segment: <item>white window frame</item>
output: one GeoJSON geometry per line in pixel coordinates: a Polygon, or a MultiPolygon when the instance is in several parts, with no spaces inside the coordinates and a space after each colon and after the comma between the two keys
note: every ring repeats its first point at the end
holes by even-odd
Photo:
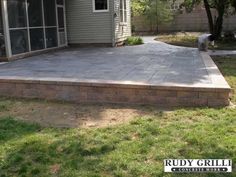
{"type": "MultiPolygon", "coordinates": [[[[122,14],[123,19],[121,19],[121,14],[120,17],[120,24],[123,25],[127,25],[128,21],[128,9],[127,11],[128,8],[127,7],[128,3],[127,5],[127,0],[121,0],[119,1],[123,3],[123,7],[122,11],[123,15],[122,14]],[[124,3],[126,3],[126,10],[124,7],[124,3]],[[123,20],[126,19],[126,21],[123,20]],[[126,13],[126,18],[125,16],[126,13]]],[[[119,6],[119,13],[121,13],[121,9],[119,6]]]]}
{"type": "Polygon", "coordinates": [[[109,12],[109,0],[107,0],[107,9],[101,10],[96,10],[95,7],[95,0],[92,0],[93,8],[93,12],[109,12]]]}

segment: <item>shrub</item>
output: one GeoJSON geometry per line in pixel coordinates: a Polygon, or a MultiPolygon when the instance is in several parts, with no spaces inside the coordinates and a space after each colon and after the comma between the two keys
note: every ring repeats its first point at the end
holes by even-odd
{"type": "Polygon", "coordinates": [[[125,42],[126,45],[139,45],[144,43],[142,38],[140,37],[130,36],[132,37],[128,37],[125,42]]]}

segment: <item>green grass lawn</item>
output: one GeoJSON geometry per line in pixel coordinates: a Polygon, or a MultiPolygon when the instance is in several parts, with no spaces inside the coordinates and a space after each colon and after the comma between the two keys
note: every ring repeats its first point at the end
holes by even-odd
{"type": "MultiPolygon", "coordinates": [[[[36,176],[45,177],[53,176],[74,177],[99,177],[112,176],[129,177],[133,176],[152,177],[170,177],[174,176],[183,177],[220,177],[235,176],[236,150],[236,108],[224,108],[212,109],[208,108],[180,109],[176,109],[172,111],[158,111],[155,107],[151,106],[146,108],[151,114],[140,116],[136,118],[129,123],[105,128],[48,128],[38,125],[17,120],[13,117],[4,117],[0,118],[0,177],[36,176]],[[220,158],[226,158],[233,159],[234,169],[234,173],[230,174],[168,174],[163,172],[163,160],[170,158],[179,158],[183,159],[188,158],[211,158],[215,159],[220,158]]],[[[216,61],[232,87],[236,88],[236,59],[221,59],[217,58],[216,61]]],[[[0,112],[8,110],[14,100],[0,101],[0,112]]],[[[232,101],[236,103],[235,95],[232,101]]]]}
{"type": "MultiPolygon", "coordinates": [[[[164,42],[172,45],[188,47],[192,47],[197,48],[197,39],[200,34],[201,33],[179,33],[175,34],[159,35],[158,35],[156,39],[156,40],[164,42]]],[[[214,49],[219,50],[236,50],[236,40],[234,41],[227,41],[221,40],[223,41],[216,41],[215,44],[214,49]]],[[[213,49],[213,47],[209,46],[210,49],[213,49]]]]}
{"type": "Polygon", "coordinates": [[[236,72],[236,57],[215,57],[214,60],[215,62],[218,66],[225,78],[229,84],[234,90],[234,94],[232,94],[232,100],[231,100],[235,105],[236,103],[236,72]]]}

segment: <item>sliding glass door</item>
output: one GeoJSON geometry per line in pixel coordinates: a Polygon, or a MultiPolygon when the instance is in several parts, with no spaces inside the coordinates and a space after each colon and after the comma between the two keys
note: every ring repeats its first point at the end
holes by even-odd
{"type": "Polygon", "coordinates": [[[65,14],[64,0],[7,0],[7,5],[8,19],[10,42],[12,55],[13,55],[51,48],[62,46],[66,44],[65,14]]]}

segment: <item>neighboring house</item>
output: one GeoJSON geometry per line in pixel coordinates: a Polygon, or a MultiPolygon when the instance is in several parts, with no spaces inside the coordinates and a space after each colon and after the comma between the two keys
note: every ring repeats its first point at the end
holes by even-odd
{"type": "Polygon", "coordinates": [[[127,37],[131,35],[131,19],[130,0],[0,0],[0,16],[0,59],[6,59],[8,60],[16,58],[23,57],[48,50],[54,49],[71,45],[104,44],[109,46],[113,46],[125,40],[127,37]]]}
{"type": "MultiPolygon", "coordinates": [[[[178,10],[183,0],[178,0],[174,2],[176,3],[172,3],[171,2],[170,7],[175,15],[174,16],[174,20],[167,24],[163,24],[159,26],[159,31],[162,32],[168,32],[189,31],[194,31],[192,32],[200,31],[198,32],[204,31],[202,32],[207,31],[209,30],[208,26],[208,22],[207,15],[205,9],[202,5],[200,5],[194,8],[194,10],[190,13],[184,12],[183,10],[181,14],[178,10]]],[[[156,25],[152,25],[145,17],[141,16],[135,16],[133,17],[132,18],[132,26],[133,26],[136,33],[152,33],[156,31],[156,25]]],[[[236,16],[232,15],[224,18],[223,30],[226,31],[236,31],[236,16]]],[[[217,12],[213,10],[212,11],[213,16],[215,16],[217,12]]]]}

